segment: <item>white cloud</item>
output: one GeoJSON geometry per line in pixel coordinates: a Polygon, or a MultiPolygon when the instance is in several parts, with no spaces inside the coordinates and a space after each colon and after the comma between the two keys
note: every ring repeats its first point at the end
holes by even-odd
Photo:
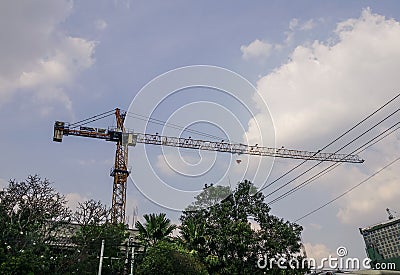
{"type": "MultiPolygon", "coordinates": [[[[388,207],[398,207],[398,203],[400,196],[400,189],[398,188],[399,180],[398,173],[400,165],[396,164],[392,167],[383,171],[375,177],[350,193],[339,202],[339,209],[337,213],[337,217],[342,223],[356,225],[365,224],[363,225],[374,224],[387,218],[384,210],[388,207]]],[[[353,185],[357,184],[359,182],[354,182],[353,185]]]]}
{"type": "Polygon", "coordinates": [[[0,2],[0,31],[2,35],[2,46],[0,50],[0,57],[2,61],[0,65],[0,104],[3,104],[18,93],[24,96],[20,99],[43,105],[48,112],[51,101],[64,104],[67,109],[71,108],[71,101],[63,88],[71,84],[79,72],[91,66],[94,62],[93,57],[95,43],[82,38],[67,36],[60,28],[60,24],[68,17],[72,10],[72,2],[64,0],[43,0],[34,2],[24,1],[0,2]]]}
{"type": "MultiPolygon", "coordinates": [[[[296,31],[300,30],[301,31],[308,31],[314,28],[315,26],[316,25],[314,20],[312,19],[309,20],[303,23],[301,23],[296,17],[289,22],[289,31],[285,32],[286,37],[285,42],[286,45],[288,45],[292,43],[294,39],[296,31]]],[[[285,45],[277,45],[276,48],[281,48],[285,45]]]]}
{"type": "Polygon", "coordinates": [[[381,15],[371,14],[369,10],[364,10],[360,19],[348,20],[338,25],[337,32],[339,39],[335,45],[330,46],[318,41],[311,44],[298,46],[293,52],[290,61],[258,81],[257,87],[269,105],[275,124],[278,143],[293,143],[295,137],[296,143],[304,142],[311,137],[322,136],[335,136],[337,129],[344,125],[348,125],[376,107],[398,89],[398,84],[396,72],[400,70],[400,41],[400,28],[399,23],[393,20],[384,20],[381,15]]]}
{"type": "Polygon", "coordinates": [[[295,29],[298,25],[299,24],[299,20],[297,18],[293,18],[289,23],[289,29],[293,31],[295,30],[295,29]]]}
{"type": "Polygon", "coordinates": [[[78,204],[88,200],[89,199],[85,196],[80,195],[82,194],[76,193],[69,193],[65,195],[67,202],[67,206],[73,211],[75,211],[78,206],[78,204]]]}
{"type": "Polygon", "coordinates": [[[310,227],[315,230],[319,230],[318,231],[322,229],[322,225],[315,223],[310,223],[310,227]]]}
{"type": "Polygon", "coordinates": [[[247,45],[241,45],[240,49],[242,53],[242,57],[244,60],[257,59],[263,61],[271,55],[273,50],[281,50],[286,47],[292,44],[295,36],[296,31],[300,30],[301,31],[308,31],[314,28],[316,24],[315,20],[311,19],[303,23],[302,23],[296,18],[294,18],[289,21],[288,31],[285,32],[286,37],[284,42],[280,44],[279,43],[273,44],[269,43],[264,40],[257,39],[247,45]]]}
{"type": "Polygon", "coordinates": [[[242,53],[242,58],[246,60],[253,59],[264,59],[270,56],[273,47],[270,43],[256,39],[248,45],[247,46],[243,45],[240,49],[242,53]]]}
{"type": "Polygon", "coordinates": [[[308,242],[306,243],[304,243],[304,245],[307,255],[307,256],[310,260],[311,258],[315,260],[316,262],[316,267],[318,267],[320,265],[321,261],[321,259],[330,257],[328,256],[330,255],[334,257],[337,254],[329,250],[329,248],[324,244],[319,244],[321,243],[316,244],[312,244],[308,242]]]}
{"type": "MultiPolygon", "coordinates": [[[[400,23],[392,19],[388,19],[365,8],[359,18],[346,20],[338,24],[335,31],[327,42],[319,41],[304,45],[297,46],[292,53],[289,61],[258,81],[257,88],[269,106],[275,125],[277,145],[296,149],[317,150],[375,110],[398,92],[398,77],[397,73],[400,69],[400,23]]],[[[398,169],[394,168],[374,178],[374,181],[365,184],[334,204],[339,209],[337,216],[340,222],[353,224],[368,223],[388,207],[400,199],[400,192],[397,186],[399,181],[398,169]]],[[[368,160],[362,165],[343,165],[318,181],[325,182],[323,186],[326,194],[331,194],[331,199],[362,180],[396,157],[399,150],[400,135],[384,139],[384,144],[374,146],[372,150],[365,152],[362,157],[368,160]]],[[[259,133],[250,126],[247,134],[250,140],[259,140],[259,133]]],[[[259,117],[265,116],[264,106],[259,105],[259,115],[249,122],[249,126],[254,125],[259,117]]],[[[382,128],[372,132],[376,135],[382,128]]],[[[258,123],[263,125],[263,121],[259,119],[258,123]]]]}
{"type": "Polygon", "coordinates": [[[99,31],[106,29],[108,25],[106,21],[101,19],[97,19],[99,20],[96,20],[94,24],[95,24],[96,29],[101,30],[99,31]]]}
{"type": "Polygon", "coordinates": [[[315,21],[312,19],[309,20],[305,22],[305,23],[301,25],[300,30],[305,30],[305,31],[313,29],[315,26],[315,21]]]}

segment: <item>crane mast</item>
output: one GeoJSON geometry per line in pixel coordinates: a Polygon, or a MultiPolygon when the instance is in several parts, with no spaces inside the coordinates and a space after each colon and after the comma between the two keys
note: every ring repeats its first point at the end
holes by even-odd
{"type": "MultiPolygon", "coordinates": [[[[113,185],[111,217],[113,223],[125,223],[126,197],[126,191],[127,179],[129,175],[129,172],[127,168],[128,158],[128,149],[126,144],[123,144],[122,139],[118,139],[116,143],[116,150],[114,166],[110,174],[113,178],[113,185]]],[[[117,108],[115,112],[116,119],[117,125],[117,132],[125,133],[124,124],[125,114],[121,114],[119,109],[117,108]]]]}
{"type": "Polygon", "coordinates": [[[130,173],[127,166],[128,160],[128,151],[127,144],[122,141],[124,141],[123,136],[125,137],[125,130],[124,125],[125,113],[121,113],[120,109],[116,108],[115,111],[116,127],[111,127],[107,129],[81,126],[76,127],[76,126],[70,128],[69,123],[56,121],[54,127],[54,134],[53,141],[62,142],[62,137],[70,135],[87,137],[101,139],[114,142],[116,143],[116,149],[114,165],[110,173],[113,178],[112,207],[111,208],[111,219],[113,223],[125,223],[126,199],[126,191],[127,179],[130,173]]]}
{"type": "Polygon", "coordinates": [[[116,120],[116,127],[102,128],[97,128],[81,126],[77,123],[71,124],[64,122],[56,121],[54,125],[54,132],[53,141],[58,142],[62,142],[62,138],[69,135],[86,137],[106,140],[116,143],[116,150],[114,166],[109,174],[114,178],[113,185],[111,217],[113,223],[124,223],[125,219],[127,179],[130,173],[127,165],[128,161],[128,146],[134,146],[138,143],[194,149],[229,153],[234,154],[244,154],[248,155],[298,159],[337,162],[362,163],[364,160],[355,155],[306,151],[281,148],[261,147],[257,145],[247,145],[239,143],[232,143],[228,141],[211,141],[188,138],[163,136],[156,134],[135,133],[123,127],[126,114],[122,112],[117,108],[114,112],[116,120]]]}

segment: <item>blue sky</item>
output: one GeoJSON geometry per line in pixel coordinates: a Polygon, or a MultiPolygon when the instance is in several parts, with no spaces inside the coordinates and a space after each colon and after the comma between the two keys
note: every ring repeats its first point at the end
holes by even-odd
{"type": "MultiPolygon", "coordinates": [[[[108,176],[115,152],[113,143],[67,136],[62,144],[52,143],[52,127],[55,120],[76,121],[118,107],[127,110],[137,94],[148,83],[162,74],[180,67],[201,64],[221,67],[241,75],[255,87],[265,102],[257,98],[254,91],[236,91],[237,98],[244,101],[245,105],[213,89],[188,89],[172,95],[156,106],[153,117],[185,126],[218,136],[226,135],[240,142],[258,143],[260,137],[269,136],[273,120],[275,144],[265,145],[308,150],[318,150],[398,93],[398,72],[400,68],[400,4],[395,1],[233,1],[53,1],[31,1],[1,2],[0,7],[0,59],[0,118],[3,131],[0,140],[0,180],[3,186],[10,177],[21,180],[34,173],[50,179],[59,191],[66,194],[72,206],[78,201],[93,198],[109,204],[111,199],[112,178],[108,176]],[[218,107],[214,111],[208,103],[218,107]],[[258,133],[255,125],[262,127],[258,133]]],[[[364,258],[363,241],[357,229],[386,219],[385,207],[399,211],[399,165],[396,164],[346,197],[300,222],[304,227],[303,239],[311,255],[323,257],[334,252],[339,245],[347,245],[351,255],[364,258]]],[[[261,185],[275,178],[299,162],[291,160],[276,160],[268,178],[271,161],[263,161],[259,170],[253,167],[259,160],[243,158],[243,163],[250,167],[235,166],[236,157],[214,154],[145,147],[137,147],[129,152],[135,182],[158,185],[168,183],[181,188],[189,181],[198,189],[207,182],[234,183],[244,177],[251,178],[257,174],[264,179],[254,183],[261,185]],[[170,161],[176,171],[208,170],[203,177],[184,178],[168,168],[165,161],[170,161]],[[148,160],[160,179],[150,181],[142,165],[148,160]]],[[[398,156],[400,135],[395,133],[361,155],[367,161],[362,165],[346,164],[300,191],[272,206],[272,212],[286,219],[293,220],[331,199],[365,178],[398,156]]],[[[136,204],[140,214],[166,211],[175,222],[180,214],[166,209],[140,195],[131,179],[128,184],[128,216],[136,204]]],[[[361,127],[354,137],[400,106],[397,100],[381,114],[361,127]]],[[[373,131],[372,136],[386,129],[398,120],[398,114],[373,131]]],[[[181,132],[150,125],[149,131],[177,134],[181,132]]],[[[147,93],[143,100],[152,105],[155,95],[147,93]]],[[[107,127],[114,122],[110,119],[99,122],[98,127],[107,127]]],[[[134,128],[141,129],[142,121],[132,120],[134,128]]],[[[342,141],[328,152],[346,143],[342,141]]]]}

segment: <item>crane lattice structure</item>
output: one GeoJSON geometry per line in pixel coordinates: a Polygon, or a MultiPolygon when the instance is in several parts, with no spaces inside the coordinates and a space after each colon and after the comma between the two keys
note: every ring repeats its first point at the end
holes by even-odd
{"type": "Polygon", "coordinates": [[[97,128],[82,126],[97,120],[109,116],[110,112],[104,113],[82,121],[80,122],[71,124],[66,122],[56,121],[54,125],[54,132],[53,141],[62,142],[63,136],[78,136],[105,140],[116,143],[116,150],[114,166],[111,171],[110,176],[114,177],[113,186],[111,219],[115,223],[125,223],[126,194],[127,180],[130,173],[128,166],[128,146],[134,146],[138,143],[194,149],[229,153],[234,154],[244,154],[249,155],[310,160],[338,162],[361,163],[364,161],[356,155],[329,153],[325,153],[318,151],[314,152],[279,148],[261,147],[257,145],[247,145],[239,143],[232,143],[228,141],[222,141],[218,142],[188,138],[163,136],[156,134],[135,133],[123,127],[126,114],[117,108],[111,114],[115,114],[116,123],[116,127],[102,128],[97,128]]]}

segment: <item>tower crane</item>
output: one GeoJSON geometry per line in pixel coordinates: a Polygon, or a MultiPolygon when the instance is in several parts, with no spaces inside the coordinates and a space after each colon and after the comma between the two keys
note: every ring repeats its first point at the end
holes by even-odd
{"type": "Polygon", "coordinates": [[[114,165],[110,173],[113,178],[113,186],[111,216],[112,222],[117,223],[125,223],[126,194],[127,180],[130,173],[127,165],[128,161],[128,146],[134,146],[138,143],[194,149],[229,153],[234,154],[244,154],[249,155],[310,160],[338,162],[361,163],[364,161],[356,155],[316,152],[305,151],[280,148],[261,147],[257,145],[249,145],[238,143],[233,143],[223,140],[219,142],[179,137],[162,136],[157,134],[135,133],[124,127],[124,122],[126,113],[117,108],[115,109],[72,124],[66,122],[56,121],[54,125],[54,132],[53,141],[58,142],[62,142],[64,136],[78,136],[90,138],[101,139],[116,143],[116,151],[114,165]],[[116,123],[116,127],[100,128],[96,128],[84,126],[92,122],[111,115],[115,115],[116,123]]]}

